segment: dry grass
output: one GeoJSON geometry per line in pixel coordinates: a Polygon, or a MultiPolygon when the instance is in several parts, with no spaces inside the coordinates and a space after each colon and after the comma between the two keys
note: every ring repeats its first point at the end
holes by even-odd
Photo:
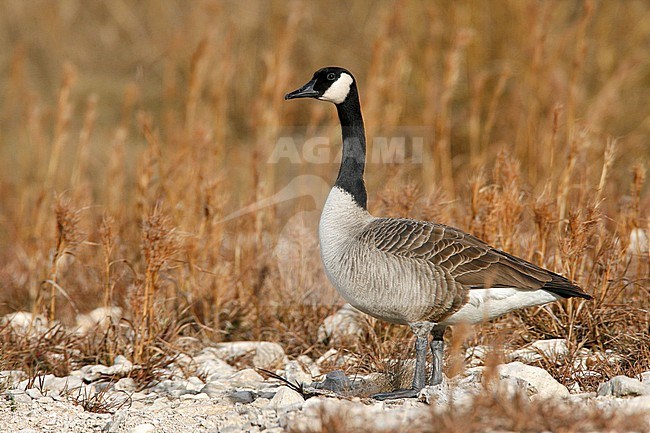
{"type": "MultiPolygon", "coordinates": [[[[575,354],[582,348],[621,355],[623,362],[592,366],[605,377],[650,370],[650,256],[630,240],[636,229],[650,234],[648,168],[650,57],[650,9],[645,1],[500,2],[355,2],[350,9],[330,2],[137,2],[2,2],[0,11],[0,123],[0,314],[26,309],[71,325],[76,314],[104,305],[118,305],[127,311],[124,325],[84,342],[61,329],[39,342],[22,341],[3,328],[1,367],[62,374],[86,360],[109,362],[120,352],[151,367],[141,379],[147,382],[167,356],[183,348],[179,337],[192,336],[204,342],[256,338],[281,341],[290,355],[323,353],[328,348],[316,339],[318,324],[340,304],[322,273],[315,234],[320,191],[302,191],[304,198],[281,202],[224,222],[229,214],[271,195],[306,172],[332,182],[336,163],[267,162],[279,138],[290,125],[308,125],[298,133],[311,136],[321,127],[339,150],[333,108],[322,104],[284,104],[281,94],[303,83],[317,67],[337,63],[354,71],[360,84],[369,137],[389,136],[402,127],[423,126],[434,132],[425,140],[423,164],[370,165],[367,172],[371,211],[385,215],[407,215],[459,226],[508,251],[571,277],[596,298],[591,302],[566,301],[546,308],[523,311],[477,328],[465,344],[486,343],[505,333],[508,346],[516,347],[539,338],[567,337],[575,354]]],[[[367,340],[344,347],[361,358],[350,370],[375,369],[409,343],[409,334],[400,328],[373,322],[367,340]]],[[[592,389],[597,384],[573,377],[573,367],[547,366],[559,380],[592,389]]]]}
{"type": "Polygon", "coordinates": [[[431,433],[444,432],[458,433],[473,432],[548,432],[574,433],[583,432],[638,432],[647,430],[647,423],[641,415],[633,416],[617,413],[609,413],[593,409],[587,411],[581,404],[549,401],[539,402],[530,402],[526,397],[508,398],[487,394],[475,401],[470,409],[451,406],[442,412],[431,411],[431,413],[398,429],[382,428],[376,425],[362,426],[355,422],[352,428],[350,420],[355,417],[343,410],[334,413],[322,411],[318,427],[292,431],[334,433],[363,432],[390,432],[394,431],[431,433]]]}

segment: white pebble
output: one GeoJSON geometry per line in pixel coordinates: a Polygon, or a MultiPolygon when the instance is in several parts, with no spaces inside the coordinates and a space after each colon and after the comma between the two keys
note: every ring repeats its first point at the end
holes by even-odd
{"type": "Polygon", "coordinates": [[[301,394],[287,387],[283,386],[284,387],[280,387],[278,391],[269,403],[269,408],[279,410],[285,410],[298,409],[302,406],[305,401],[301,394]]]}
{"type": "Polygon", "coordinates": [[[134,427],[129,431],[132,433],[152,433],[156,430],[155,429],[154,425],[147,423],[143,423],[145,424],[140,424],[134,427]]]}

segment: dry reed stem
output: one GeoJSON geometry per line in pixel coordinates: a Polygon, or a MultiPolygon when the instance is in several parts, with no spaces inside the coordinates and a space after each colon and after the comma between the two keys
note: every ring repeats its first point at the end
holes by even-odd
{"type": "MultiPolygon", "coordinates": [[[[55,197],[54,211],[56,222],[56,241],[53,256],[52,255],[48,279],[44,282],[50,286],[49,297],[49,305],[47,308],[48,320],[53,321],[56,317],[56,294],[59,292],[69,299],[69,297],[63,288],[59,284],[59,279],[61,272],[65,270],[68,266],[69,261],[72,260],[77,249],[83,240],[84,234],[80,231],[79,226],[80,219],[79,210],[73,209],[70,199],[61,194],[55,197]]],[[[39,314],[42,306],[41,303],[44,299],[42,290],[34,305],[34,314],[39,314]]]]}
{"type": "Polygon", "coordinates": [[[115,248],[116,238],[114,231],[115,219],[109,215],[105,214],[102,218],[101,225],[99,231],[100,238],[103,256],[104,258],[103,276],[104,280],[104,290],[103,305],[106,309],[113,305],[113,299],[114,285],[112,281],[112,275],[111,268],[113,263],[112,260],[112,255],[115,248]]]}
{"type": "Polygon", "coordinates": [[[160,286],[160,276],[163,266],[178,253],[180,246],[180,238],[175,229],[171,226],[169,217],[164,214],[160,204],[156,204],[149,215],[143,220],[142,235],[142,249],[145,265],[141,303],[137,304],[139,308],[135,311],[137,331],[143,334],[136,341],[134,347],[134,359],[140,362],[143,358],[145,347],[151,344],[155,334],[158,330],[159,324],[154,313],[154,305],[160,286]]]}
{"type": "Polygon", "coordinates": [[[77,153],[70,178],[70,186],[75,190],[74,201],[78,203],[90,201],[91,196],[90,186],[88,176],[89,176],[90,142],[91,135],[96,122],[98,97],[95,93],[87,98],[86,109],[82,126],[79,133],[77,153]]]}
{"type": "Polygon", "coordinates": [[[73,108],[71,100],[71,95],[72,87],[76,79],[76,70],[71,64],[67,63],[63,69],[63,75],[57,101],[57,114],[53,139],[51,145],[49,156],[49,160],[41,194],[42,199],[40,210],[37,214],[35,233],[42,236],[43,234],[43,226],[47,218],[46,212],[49,205],[48,192],[55,188],[54,184],[56,179],[56,175],[60,172],[59,165],[63,151],[67,143],[69,134],[68,130],[73,108]]]}
{"type": "Polygon", "coordinates": [[[68,138],[68,130],[73,108],[71,101],[71,95],[72,87],[76,79],[77,72],[71,63],[64,65],[63,76],[59,93],[57,105],[57,115],[54,139],[52,143],[52,147],[46,177],[46,186],[52,185],[54,181],[55,175],[58,172],[60,159],[68,138]]]}
{"type": "Polygon", "coordinates": [[[444,72],[442,80],[443,84],[440,99],[440,109],[436,122],[436,149],[435,153],[439,162],[439,168],[440,178],[447,191],[452,194],[455,194],[455,189],[453,171],[453,165],[451,150],[451,126],[452,110],[451,103],[454,92],[458,84],[461,66],[460,61],[461,56],[472,38],[472,32],[467,29],[461,29],[455,36],[453,45],[446,54],[444,64],[444,72]]]}
{"type": "Polygon", "coordinates": [[[568,90],[568,96],[566,104],[567,121],[566,136],[565,142],[571,142],[571,137],[573,133],[571,126],[576,123],[577,99],[578,86],[583,74],[588,48],[587,28],[594,14],[595,4],[594,0],[584,0],[583,5],[584,11],[580,18],[576,31],[576,36],[575,38],[576,44],[568,90]]]}
{"type": "Polygon", "coordinates": [[[481,138],[481,143],[484,148],[488,147],[490,140],[491,133],[494,127],[498,114],[499,102],[503,95],[508,81],[512,75],[511,69],[507,66],[505,66],[499,75],[499,77],[493,94],[489,104],[485,124],[481,138]]]}

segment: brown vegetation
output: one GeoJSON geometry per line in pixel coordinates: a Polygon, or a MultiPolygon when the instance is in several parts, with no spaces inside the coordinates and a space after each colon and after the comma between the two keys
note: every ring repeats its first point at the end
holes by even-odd
{"type": "MultiPolygon", "coordinates": [[[[279,138],[289,130],[312,137],[320,127],[338,152],[338,132],[333,108],[324,104],[284,104],[281,95],[305,81],[316,68],[334,63],[351,69],[359,81],[369,138],[392,135],[404,127],[428,127],[422,163],[370,164],[366,173],[372,213],[432,219],[468,230],[496,246],[572,278],[596,299],[590,302],[571,300],[542,308],[526,310],[476,328],[458,346],[502,341],[512,348],[540,338],[567,338],[574,354],[584,348],[620,355],[620,363],[597,362],[589,367],[603,375],[596,381],[575,376],[575,366],[544,363],[560,381],[590,390],[610,376],[650,370],[650,255],[633,240],[640,233],[650,234],[650,189],[647,183],[650,94],[650,8],[646,1],[484,2],[359,1],[347,6],[326,2],[107,2],[4,2],[0,4],[0,210],[0,314],[26,309],[72,326],[76,314],[104,305],[121,305],[127,314],[122,324],[97,335],[77,337],[58,327],[37,342],[17,336],[6,326],[0,329],[0,368],[63,374],[82,362],[108,362],[121,353],[138,363],[152,363],[140,379],[146,383],[169,355],[187,348],[188,341],[259,339],[280,341],[290,355],[319,355],[328,348],[316,340],[318,325],[343,302],[333,294],[320,266],[314,221],[323,191],[302,191],[304,196],[223,221],[229,214],[272,195],[301,174],[312,174],[333,181],[336,163],[267,162],[279,138]]],[[[372,321],[368,339],[344,348],[360,356],[351,373],[384,368],[381,359],[398,355],[409,340],[408,330],[372,321]]],[[[518,430],[511,423],[498,428],[518,430]]]]}

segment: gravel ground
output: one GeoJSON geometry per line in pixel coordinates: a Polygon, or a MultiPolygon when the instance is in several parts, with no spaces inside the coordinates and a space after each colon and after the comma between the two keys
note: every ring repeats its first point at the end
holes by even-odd
{"type": "MultiPolygon", "coordinates": [[[[144,390],[138,390],[129,375],[137,367],[124,356],[117,356],[113,365],[85,365],[64,378],[47,375],[30,378],[22,371],[0,371],[0,432],[34,433],[39,432],[74,433],[105,432],[109,433],[198,432],[231,433],[237,432],[274,433],[290,430],[301,432],[321,431],[321,421],[329,416],[344,420],[349,431],[399,431],[405,426],[412,426],[434,413],[444,412],[451,406],[461,409],[471,408],[477,396],[489,391],[512,398],[516,395],[533,401],[547,400],[570,403],[579,408],[596,408],[615,415],[642,414],[647,420],[646,431],[650,431],[650,371],[635,378],[619,376],[602,382],[597,392],[586,393],[577,388],[570,390],[558,382],[544,369],[530,365],[542,356],[564,362],[568,350],[566,340],[542,340],[506,355],[509,362],[496,367],[496,381],[483,385],[483,360],[490,348],[472,347],[466,357],[469,367],[465,372],[437,386],[425,388],[416,399],[379,402],[369,398],[342,398],[339,394],[347,389],[350,395],[368,395],[385,389],[386,377],[377,374],[350,379],[341,371],[321,372],[322,363],[345,358],[332,349],[317,360],[304,356],[289,361],[281,345],[269,342],[240,342],[218,343],[194,355],[177,358],[160,376],[168,378],[144,390]],[[310,394],[303,395],[278,378],[263,378],[259,369],[272,370],[287,382],[299,385],[310,394]],[[243,356],[250,358],[254,368],[236,368],[232,364],[243,356]]],[[[595,356],[608,360],[607,354],[584,352],[584,356],[573,359],[581,373],[594,375],[587,368],[587,361],[595,356]]],[[[333,329],[341,326],[332,321],[333,329]]]]}

